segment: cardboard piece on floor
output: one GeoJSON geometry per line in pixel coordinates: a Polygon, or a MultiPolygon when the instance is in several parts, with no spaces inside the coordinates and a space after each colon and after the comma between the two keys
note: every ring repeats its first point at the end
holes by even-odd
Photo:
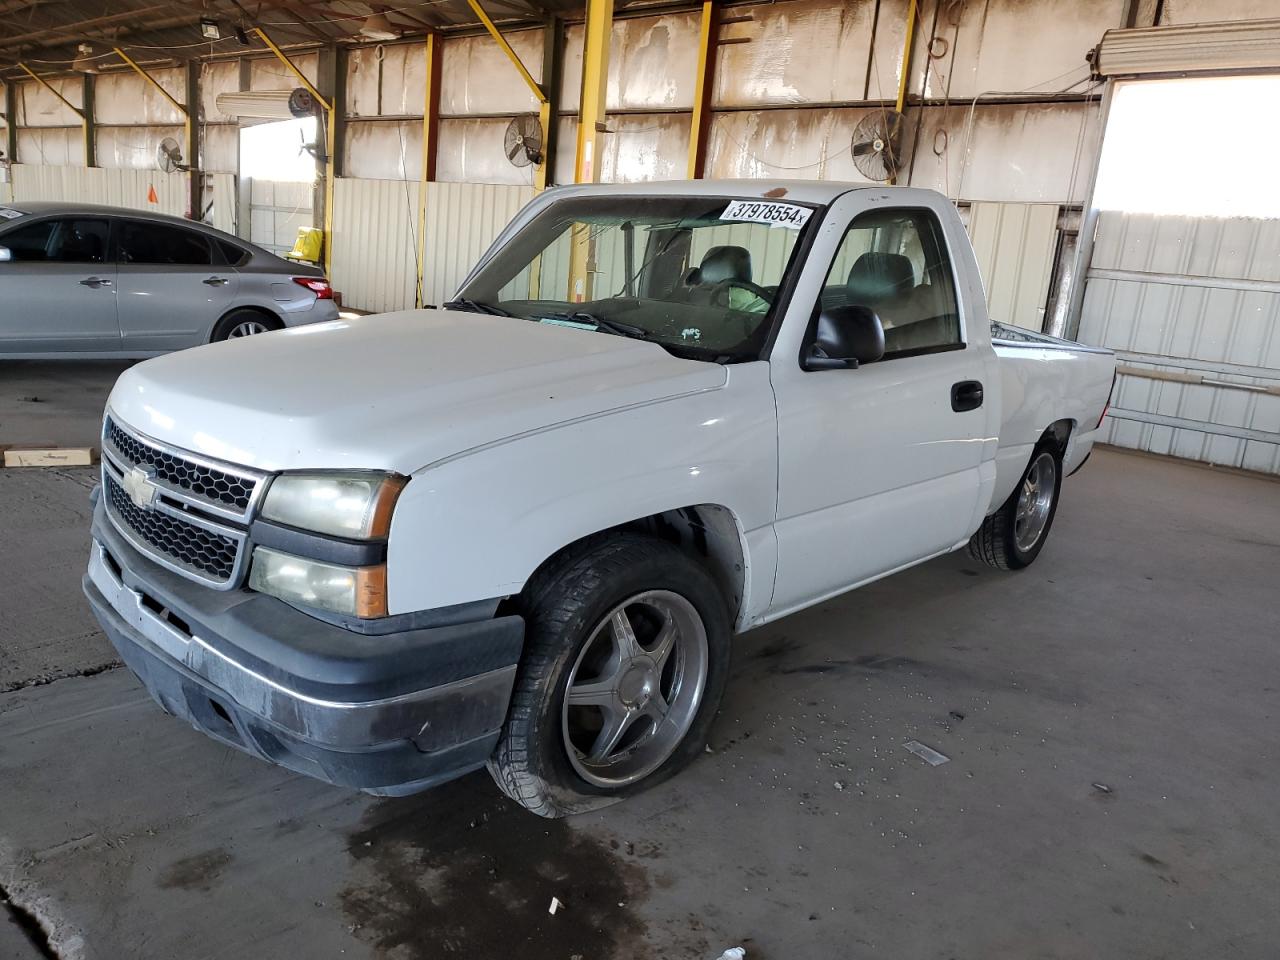
{"type": "Polygon", "coordinates": [[[4,449],[4,467],[88,466],[94,464],[95,452],[93,448],[49,448],[27,449],[4,449]]]}

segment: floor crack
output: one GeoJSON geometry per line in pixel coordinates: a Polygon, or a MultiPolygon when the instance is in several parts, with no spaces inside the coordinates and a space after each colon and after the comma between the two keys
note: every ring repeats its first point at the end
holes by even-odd
{"type": "Polygon", "coordinates": [[[12,922],[22,931],[39,956],[48,960],[60,960],[60,956],[53,946],[48,932],[35,914],[23,906],[13,901],[4,886],[0,885],[0,902],[9,915],[9,920],[0,922],[12,922]]]}
{"type": "Polygon", "coordinates": [[[39,676],[25,680],[11,682],[0,686],[0,693],[8,693],[20,690],[51,684],[61,680],[79,677],[90,677],[114,670],[122,666],[122,662],[118,660],[112,660],[77,670],[39,676]]]}

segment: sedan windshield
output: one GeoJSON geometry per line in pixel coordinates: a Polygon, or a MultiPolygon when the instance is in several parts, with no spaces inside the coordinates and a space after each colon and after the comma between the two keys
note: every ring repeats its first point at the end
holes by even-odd
{"type": "Polygon", "coordinates": [[[500,315],[601,333],[650,340],[679,355],[724,362],[757,359],[766,341],[778,295],[815,208],[778,201],[696,197],[606,196],[571,198],[553,203],[502,246],[446,307],[500,315]]]}

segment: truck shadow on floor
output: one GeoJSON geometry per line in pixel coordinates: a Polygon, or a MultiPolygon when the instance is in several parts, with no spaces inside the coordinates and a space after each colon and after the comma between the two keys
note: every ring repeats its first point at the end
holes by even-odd
{"type": "Polygon", "coordinates": [[[524,960],[568,960],[576,955],[589,960],[624,959],[643,956],[644,925],[634,910],[649,888],[644,871],[615,853],[609,842],[589,835],[564,820],[540,820],[500,795],[485,773],[480,772],[419,795],[373,803],[347,841],[354,862],[352,881],[341,897],[353,934],[376,948],[378,955],[415,958],[519,956],[524,960]],[[554,915],[548,911],[554,897],[562,904],[554,915]]]}

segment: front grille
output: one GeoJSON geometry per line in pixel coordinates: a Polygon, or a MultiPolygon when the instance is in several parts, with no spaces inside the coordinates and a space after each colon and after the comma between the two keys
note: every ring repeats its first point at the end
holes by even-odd
{"type": "Polygon", "coordinates": [[[114,516],[137,538],[174,564],[203,577],[220,582],[229,582],[234,575],[239,545],[236,540],[159,511],[141,509],[135,505],[117,481],[105,470],[103,477],[107,502],[114,516]]]}
{"type": "Polygon", "coordinates": [[[105,437],[114,447],[124,461],[125,470],[132,466],[145,465],[152,467],[158,480],[214,503],[222,504],[243,512],[248,510],[257,481],[251,477],[240,476],[189,460],[149,444],[129,434],[109,418],[106,424],[105,437]]]}

